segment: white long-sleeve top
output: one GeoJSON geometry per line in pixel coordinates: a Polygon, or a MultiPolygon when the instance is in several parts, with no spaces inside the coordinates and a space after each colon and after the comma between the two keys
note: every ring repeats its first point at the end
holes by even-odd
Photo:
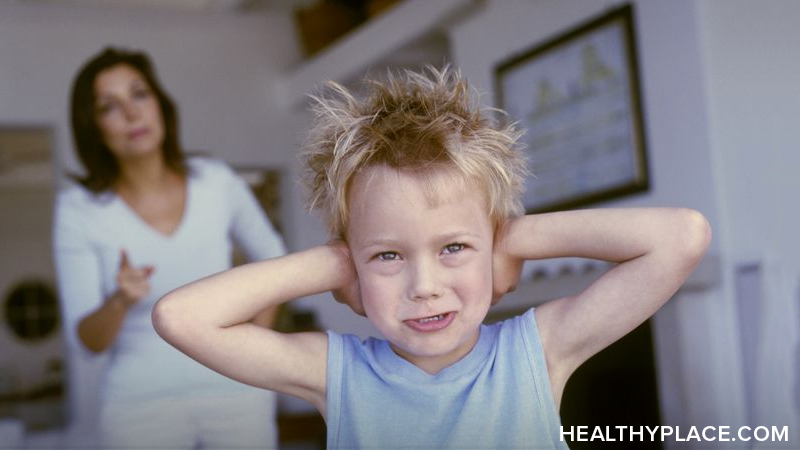
{"type": "Polygon", "coordinates": [[[174,288],[208,275],[231,268],[234,242],[251,261],[285,254],[284,245],[246,184],[224,163],[208,158],[190,158],[186,207],[180,225],[172,234],[166,235],[149,226],[120,198],[112,192],[96,195],[75,184],[57,194],[54,223],[54,250],[58,289],[67,343],[72,349],[86,352],[77,335],[78,322],[102,304],[117,288],[115,279],[120,265],[120,250],[125,249],[133,266],[153,265],[156,269],[150,278],[151,293],[130,309],[110,353],[110,358],[103,389],[106,399],[131,399],[199,389],[242,389],[246,387],[211,371],[173,348],[159,337],[152,326],[151,311],[156,301],[174,288]]]}

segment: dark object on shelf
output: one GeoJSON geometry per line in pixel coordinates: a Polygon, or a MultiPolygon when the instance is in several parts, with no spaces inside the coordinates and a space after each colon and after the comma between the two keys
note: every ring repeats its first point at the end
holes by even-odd
{"type": "Polygon", "coordinates": [[[29,402],[45,400],[60,399],[64,397],[65,391],[65,387],[60,381],[55,383],[45,384],[31,388],[30,390],[23,392],[18,392],[0,393],[0,404],[15,402],[29,402]]]}
{"type": "Polygon", "coordinates": [[[382,14],[393,7],[400,3],[401,0],[366,0],[365,4],[366,12],[366,16],[370,19],[382,14]]]}
{"type": "Polygon", "coordinates": [[[312,56],[365,21],[366,17],[363,0],[359,1],[349,0],[323,0],[307,8],[296,10],[295,17],[297,27],[306,56],[312,56]]]}
{"type": "Polygon", "coordinates": [[[53,289],[46,282],[39,280],[25,280],[15,284],[5,298],[3,309],[4,320],[11,329],[15,336],[25,341],[32,342],[38,341],[48,336],[58,328],[59,318],[57,300],[53,289]]]}

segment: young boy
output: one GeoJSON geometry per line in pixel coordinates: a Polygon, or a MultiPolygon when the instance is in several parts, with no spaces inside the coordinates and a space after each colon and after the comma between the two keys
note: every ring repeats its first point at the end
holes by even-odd
{"type": "Polygon", "coordinates": [[[308,153],[312,207],[320,208],[336,239],[325,245],[236,268],[181,287],[160,300],[153,313],[154,326],[164,339],[203,364],[241,382],[298,396],[312,403],[327,420],[329,448],[565,449],[559,430],[558,407],[567,378],[585,360],[638,326],[669,299],[704,255],[710,238],[709,226],[701,214],[687,209],[598,209],[522,216],[519,199],[525,173],[514,127],[498,127],[472,99],[468,88],[457,72],[428,68],[426,72],[391,76],[385,83],[373,82],[370,95],[361,101],[337,85],[333,95],[317,100],[316,118],[308,153]],[[619,263],[575,297],[555,299],[501,324],[481,325],[490,306],[517,284],[523,260],[567,256],[593,258],[619,263]],[[249,320],[263,309],[297,298],[328,291],[367,317],[386,338],[363,340],[331,332],[284,334],[252,325],[249,320]]]}

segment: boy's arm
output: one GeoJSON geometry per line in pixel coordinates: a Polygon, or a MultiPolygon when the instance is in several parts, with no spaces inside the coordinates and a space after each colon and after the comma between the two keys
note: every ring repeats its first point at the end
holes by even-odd
{"type": "Polygon", "coordinates": [[[582,210],[524,216],[510,223],[504,235],[497,243],[497,251],[511,261],[572,256],[598,259],[619,263],[578,295],[551,301],[537,307],[536,318],[545,353],[555,400],[558,406],[567,379],[576,368],[590,357],[634,329],[657,311],[679,288],[704,255],[710,240],[710,228],[704,217],[696,211],[676,208],[631,208],[582,210]]]}
{"type": "Polygon", "coordinates": [[[315,405],[324,416],[325,410],[327,339],[325,333],[306,333],[284,334],[255,325],[249,321],[262,310],[296,298],[332,290],[344,285],[354,276],[348,253],[337,247],[325,245],[285,256],[244,265],[199,280],[172,291],[157,302],[153,312],[153,323],[157,332],[168,342],[197,361],[222,374],[244,383],[301,397],[315,405]]]}

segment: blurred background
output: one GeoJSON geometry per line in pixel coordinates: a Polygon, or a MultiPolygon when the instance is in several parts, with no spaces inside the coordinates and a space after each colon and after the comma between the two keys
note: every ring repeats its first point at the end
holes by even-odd
{"type": "MultiPolygon", "coordinates": [[[[82,171],[71,146],[68,107],[70,85],[79,64],[108,44],[148,51],[181,111],[183,146],[222,158],[250,179],[292,251],[327,241],[323,224],[307,211],[297,181],[297,154],[309,124],[307,95],[329,78],[354,87],[367,73],[448,63],[461,69],[489,105],[497,105],[497,65],[614,8],[632,3],[649,176],[648,189],[590,206],[685,206],[701,210],[711,222],[715,237],[707,257],[677,296],[627,342],[587,367],[586,382],[580,374],[566,386],[564,424],[589,425],[623,403],[609,425],[639,424],[637,414],[647,415],[646,423],[676,426],[789,426],[788,443],[661,442],[655,448],[800,448],[800,207],[800,146],[800,2],[793,0],[685,0],[681,1],[539,0],[1,0],[0,5],[0,367],[0,449],[17,438],[20,448],[80,448],[96,408],[94,392],[102,359],[87,365],[77,363],[63,344],[51,253],[52,195],[64,182],[66,173],[82,171]],[[592,405],[592,416],[574,414],[592,405]]],[[[550,298],[579,290],[604,268],[596,264],[567,260],[526,265],[526,284],[497,307],[495,317],[512,314],[550,298]]],[[[323,295],[296,301],[298,327],[314,326],[367,336],[376,333],[366,321],[323,295]]],[[[324,426],[310,406],[288,398],[281,401],[282,448],[324,448],[324,426]]]]}

